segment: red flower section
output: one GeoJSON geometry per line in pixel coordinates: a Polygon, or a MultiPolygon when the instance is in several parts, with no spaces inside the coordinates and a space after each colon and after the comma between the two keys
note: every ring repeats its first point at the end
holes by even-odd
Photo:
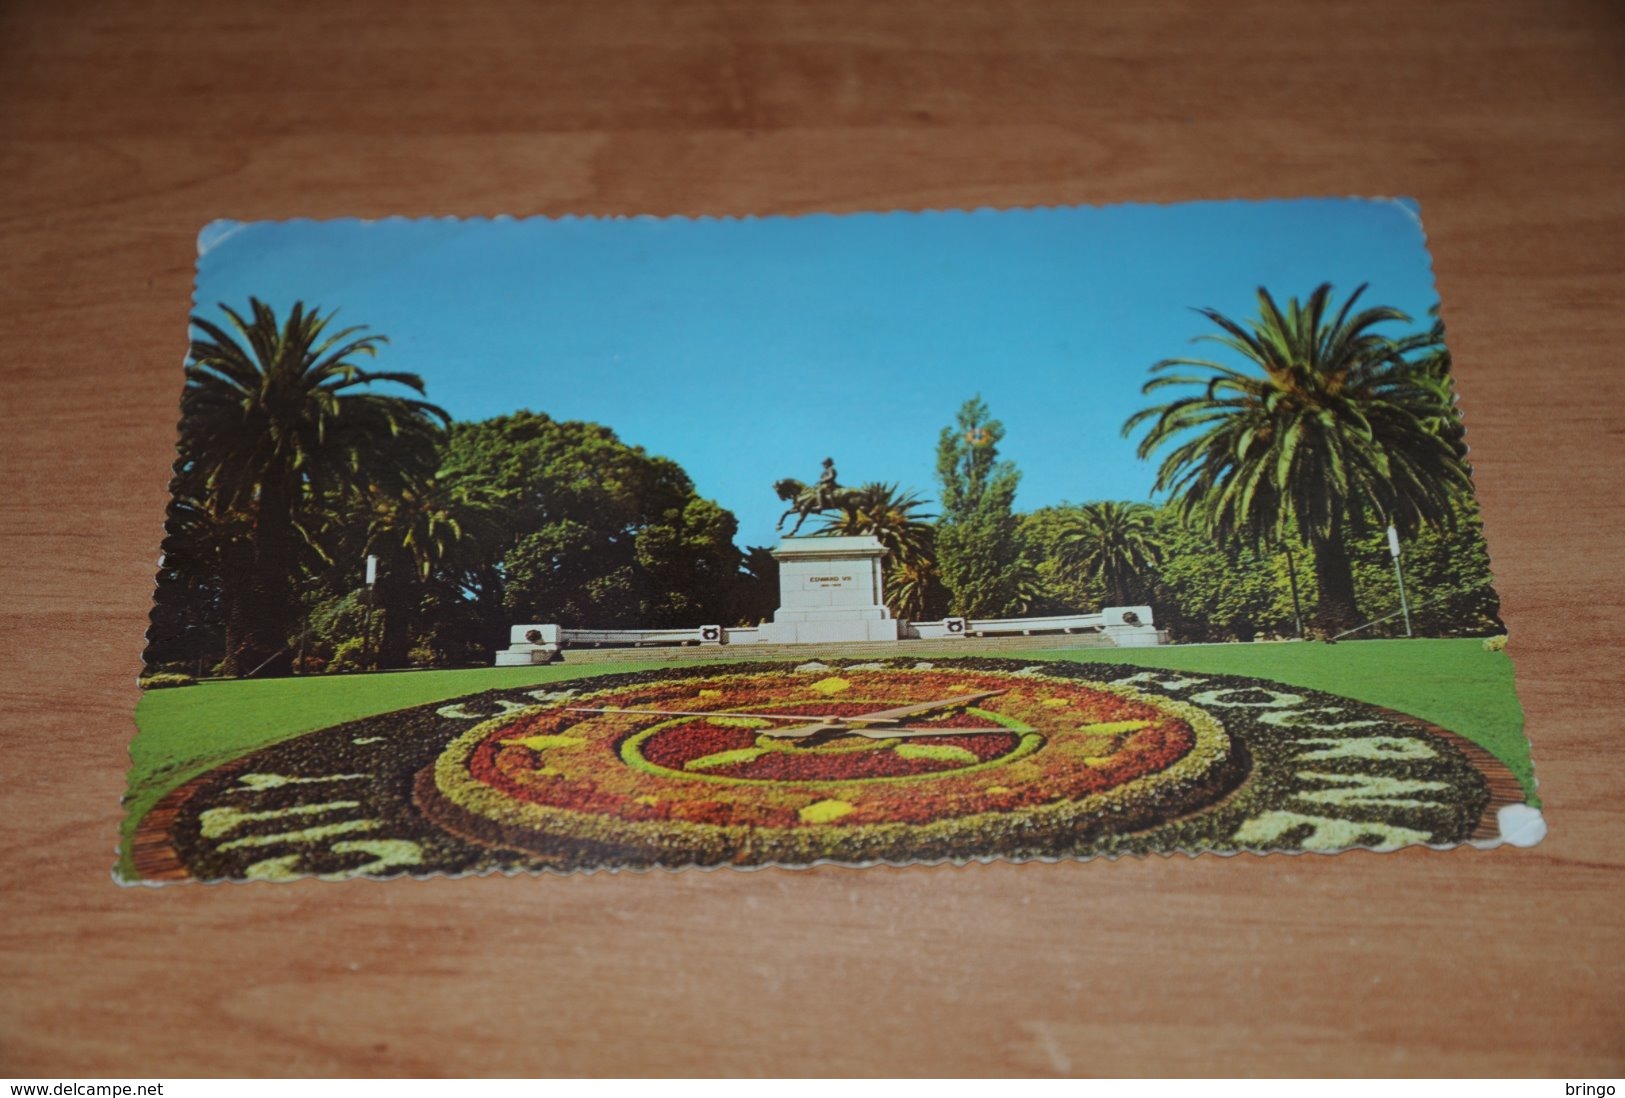
{"type": "Polygon", "coordinates": [[[756,743],[757,734],[749,729],[718,728],[702,719],[660,732],[648,739],[642,746],[642,754],[652,764],[681,772],[688,762],[724,752],[751,749],[756,743]]]}

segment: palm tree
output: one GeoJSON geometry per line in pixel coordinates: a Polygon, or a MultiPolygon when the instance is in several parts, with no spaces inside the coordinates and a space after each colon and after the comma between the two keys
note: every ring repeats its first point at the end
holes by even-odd
{"type": "Polygon", "coordinates": [[[929,520],[935,516],[919,513],[926,503],[914,492],[900,490],[899,485],[873,482],[854,489],[818,532],[821,536],[875,536],[887,550],[886,602],[896,615],[917,621],[924,613],[937,579],[933,549],[935,528],[929,520]]]}
{"type": "Polygon", "coordinates": [[[361,503],[368,517],[365,551],[378,555],[383,570],[378,584],[383,615],[377,650],[378,662],[383,667],[405,667],[429,580],[439,572],[455,571],[460,560],[479,560],[478,546],[493,546],[500,536],[497,518],[501,497],[486,484],[476,480],[451,481],[430,475],[410,478],[401,485],[367,485],[361,503]]]}
{"type": "Polygon", "coordinates": [[[929,545],[932,531],[930,520],[936,516],[919,513],[926,503],[913,491],[901,491],[898,485],[873,482],[854,489],[819,531],[820,535],[845,536],[871,535],[879,539],[894,561],[913,558],[929,545]]]}
{"type": "Polygon", "coordinates": [[[1067,528],[1058,540],[1059,564],[1074,575],[1086,581],[1099,580],[1105,588],[1109,605],[1122,606],[1130,604],[1144,587],[1142,577],[1161,563],[1161,549],[1156,540],[1155,511],[1148,504],[1105,501],[1088,504],[1076,509],[1067,528]]]}
{"type": "Polygon", "coordinates": [[[1018,616],[1027,616],[1044,597],[1043,583],[1037,567],[1031,559],[1023,554],[1010,567],[1012,613],[1018,616]]]}
{"type": "Polygon", "coordinates": [[[1455,395],[1451,355],[1445,343],[1445,330],[1436,303],[1429,309],[1430,327],[1425,333],[1419,333],[1407,340],[1407,350],[1417,350],[1418,383],[1433,390],[1436,412],[1427,421],[1428,428],[1447,441],[1460,458],[1465,459],[1467,452],[1464,426],[1455,409],[1455,395]]]}
{"type": "Polygon", "coordinates": [[[1154,491],[1170,491],[1181,512],[1220,539],[1279,543],[1296,536],[1310,546],[1320,589],[1318,624],[1333,632],[1359,620],[1345,538],[1372,519],[1395,525],[1403,535],[1453,522],[1452,497],[1471,488],[1463,456],[1436,427],[1455,415],[1427,364],[1410,356],[1427,344],[1427,337],[1390,338],[1373,330],[1384,323],[1411,323],[1406,313],[1379,306],[1352,313],[1364,284],[1329,318],[1332,286],[1323,283],[1302,304],[1291,298],[1284,313],[1265,289],[1259,289],[1260,315],[1246,327],[1209,308],[1198,310],[1223,331],[1200,337],[1238,353],[1246,369],[1201,359],[1175,358],[1156,363],[1144,393],[1185,386],[1196,392],[1134,414],[1124,425],[1124,435],[1148,420],[1153,422],[1137,449],[1143,459],[1166,444],[1172,447],[1160,465],[1154,491]]]}
{"type": "Polygon", "coordinates": [[[449,419],[443,410],[424,401],[367,391],[369,385],[391,382],[423,395],[423,380],[413,373],[364,371],[354,360],[375,355],[384,338],[356,326],[328,333],[331,316],[295,303],[282,324],[268,305],[251,298],[251,320],[222,304],[231,331],[199,316],[191,319],[196,331],[186,372],[177,481],[190,485],[211,515],[240,522],[243,533],[224,549],[223,586],[226,649],[223,670],[225,674],[286,674],[292,661],[287,642],[294,613],[294,575],[301,544],[315,544],[316,501],[335,498],[372,468],[386,470],[403,439],[432,439],[449,419]]]}
{"type": "Polygon", "coordinates": [[[938,581],[933,563],[925,559],[916,562],[894,564],[888,567],[885,576],[885,598],[889,608],[899,618],[912,621],[924,620],[934,586],[938,581]]]}

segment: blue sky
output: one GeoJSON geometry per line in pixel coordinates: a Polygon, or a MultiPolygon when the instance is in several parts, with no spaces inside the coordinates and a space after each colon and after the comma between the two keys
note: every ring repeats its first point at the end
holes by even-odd
{"type": "Polygon", "coordinates": [[[1211,328],[1192,308],[1208,305],[1239,319],[1254,316],[1260,284],[1283,300],[1331,280],[1340,296],[1369,281],[1366,301],[1394,305],[1425,322],[1436,293],[1416,206],[1399,200],[1319,199],[997,211],[836,215],[734,220],[588,219],[215,222],[201,233],[196,305],[204,317],[256,295],[282,313],[297,299],[389,336],[376,366],[422,374],[431,398],[462,420],[526,409],[609,424],[626,441],[682,463],[701,492],[740,517],[739,544],[772,544],[780,505],[770,488],[777,477],[815,478],[824,455],[835,456],[844,484],[884,479],[933,496],[936,436],[966,398],[979,392],[1008,431],[1000,452],[1021,467],[1020,509],[1068,501],[1148,498],[1154,472],[1119,432],[1125,418],[1146,403],[1139,390],[1153,361],[1194,351],[1188,341],[1211,328]]]}

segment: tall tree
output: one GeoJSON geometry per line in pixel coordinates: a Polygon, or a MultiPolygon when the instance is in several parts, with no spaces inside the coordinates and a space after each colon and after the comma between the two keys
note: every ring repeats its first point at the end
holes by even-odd
{"type": "Polygon", "coordinates": [[[1003,424],[990,418],[988,406],[978,395],[965,403],[958,412],[955,424],[943,429],[938,443],[937,470],[941,488],[941,507],[936,546],[938,570],[949,593],[950,613],[970,617],[995,617],[1016,612],[1030,592],[1023,584],[1020,563],[1023,555],[1013,506],[1020,474],[1012,462],[998,459],[998,444],[1004,437],[1003,424]]]}
{"type": "Polygon", "coordinates": [[[371,391],[373,384],[395,384],[423,396],[423,381],[414,373],[367,371],[356,362],[374,356],[385,339],[355,326],[329,333],[332,315],[296,302],[280,324],[271,306],[251,298],[249,319],[223,304],[227,327],[196,315],[183,400],[177,479],[217,524],[242,531],[220,550],[225,634],[224,674],[286,674],[291,668],[290,629],[296,614],[294,576],[301,547],[314,544],[320,501],[333,498],[361,477],[389,475],[389,460],[403,436],[432,440],[449,418],[443,410],[423,400],[371,391]]]}
{"type": "MultiPolygon", "coordinates": [[[[1178,642],[1250,641],[1261,634],[1291,635],[1296,629],[1291,577],[1284,553],[1256,550],[1245,543],[1216,541],[1208,530],[1188,522],[1175,504],[1160,508],[1155,519],[1161,555],[1151,599],[1159,627],[1166,627],[1178,642]]],[[[1306,573],[1299,576],[1303,604],[1313,606],[1315,597],[1313,578],[1306,573]]]]}
{"type": "Polygon", "coordinates": [[[610,627],[694,625],[727,620],[734,603],[742,556],[733,543],[738,523],[731,513],[698,495],[690,478],[677,463],[622,442],[608,427],[524,411],[476,423],[454,424],[441,475],[455,480],[475,475],[503,494],[502,536],[487,573],[487,584],[501,587],[502,615],[510,620],[610,627]]]}
{"type": "Polygon", "coordinates": [[[1108,604],[1114,606],[1127,605],[1144,596],[1155,578],[1151,575],[1162,557],[1157,537],[1154,509],[1147,504],[1103,501],[1087,504],[1075,510],[1067,530],[1060,539],[1059,554],[1062,566],[1073,571],[1085,580],[1096,580],[1103,586],[1108,604]]]}
{"type": "Polygon", "coordinates": [[[1019,515],[1020,536],[1032,562],[1037,589],[1032,612],[1041,615],[1079,614],[1104,605],[1107,598],[1104,587],[1098,579],[1085,576],[1062,562],[1062,546],[1076,529],[1078,507],[1071,504],[1058,504],[1039,508],[1019,515]]]}
{"type": "Polygon", "coordinates": [[[1453,522],[1452,498],[1471,487],[1462,455],[1436,426],[1455,417],[1417,352],[1427,345],[1427,337],[1392,338],[1373,330],[1386,323],[1410,323],[1408,315],[1387,306],[1352,311],[1366,287],[1362,286],[1332,315],[1332,287],[1323,283],[1302,303],[1292,297],[1284,312],[1261,287],[1258,318],[1243,325],[1210,308],[1197,310],[1222,331],[1198,339],[1215,342],[1240,356],[1241,367],[1191,357],[1159,361],[1143,390],[1147,395],[1174,386],[1195,392],[1141,411],[1124,423],[1125,436],[1146,421],[1151,423],[1137,450],[1145,459],[1165,445],[1172,447],[1160,465],[1154,491],[1169,491],[1185,514],[1220,539],[1273,543],[1297,535],[1309,545],[1319,586],[1318,623],[1323,631],[1335,632],[1359,621],[1347,538],[1363,529],[1367,516],[1395,525],[1403,536],[1453,522]]]}
{"type": "Polygon", "coordinates": [[[748,546],[742,555],[740,569],[733,583],[728,612],[724,616],[724,624],[751,626],[770,619],[780,604],[780,587],[777,561],[768,547],[748,546]]]}

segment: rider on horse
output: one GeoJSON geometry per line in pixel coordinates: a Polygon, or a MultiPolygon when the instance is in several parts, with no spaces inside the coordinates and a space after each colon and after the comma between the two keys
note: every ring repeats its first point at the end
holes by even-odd
{"type": "Polygon", "coordinates": [[[843,499],[852,495],[852,490],[840,488],[833,458],[824,458],[822,471],[817,481],[810,485],[788,478],[775,482],[774,488],[780,499],[792,504],[779,519],[778,529],[782,530],[785,522],[794,514],[798,518],[789,536],[794,537],[809,516],[843,507],[843,499]]]}
{"type": "Polygon", "coordinates": [[[834,464],[833,458],[827,457],[823,461],[823,470],[814,486],[815,510],[820,511],[828,510],[834,506],[831,496],[838,487],[837,480],[837,471],[834,464]]]}

